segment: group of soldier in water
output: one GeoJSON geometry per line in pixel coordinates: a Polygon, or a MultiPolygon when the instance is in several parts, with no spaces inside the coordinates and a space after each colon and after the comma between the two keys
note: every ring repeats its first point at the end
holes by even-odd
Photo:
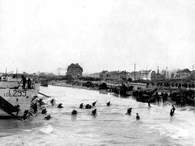
{"type": "MultiPolygon", "coordinates": [[[[90,109],[96,106],[97,101],[93,102],[90,106],[90,104],[86,104],[85,107],[83,103],[81,103],[79,107],[81,109],[85,109],[83,108],[88,109],[90,109]]],[[[173,104],[170,112],[170,115],[171,117],[174,116],[175,111],[176,109],[174,105],[173,104]]],[[[126,115],[131,115],[132,111],[132,107],[131,107],[127,109],[126,115]]],[[[91,115],[96,116],[97,112],[97,109],[96,108],[91,111],[91,115]]],[[[140,116],[139,113],[136,113],[136,120],[140,120],[140,116]]],[[[77,115],[77,110],[74,109],[72,112],[72,115],[77,115]]],[[[109,102],[106,103],[107,106],[110,106],[111,104],[110,100],[109,102]]],[[[148,107],[151,108],[150,102],[148,102],[148,107]]]]}
{"type": "MultiPolygon", "coordinates": [[[[25,111],[23,117],[24,120],[28,118],[34,114],[36,114],[38,112],[38,108],[41,109],[41,114],[46,115],[44,118],[46,120],[50,120],[52,118],[50,114],[47,114],[47,110],[45,106],[43,106],[47,103],[44,103],[42,99],[35,100],[37,97],[34,99],[32,99],[36,102],[32,102],[31,107],[31,111],[25,111]]],[[[96,106],[97,101],[93,101],[95,102],[92,102],[92,104],[87,104],[81,103],[79,106],[80,109],[92,109],[91,114],[92,116],[96,116],[97,114],[97,109],[95,108],[96,106]]],[[[174,105],[172,105],[172,107],[170,111],[170,115],[171,117],[174,116],[175,111],[176,109],[174,105]]],[[[132,112],[133,107],[131,107],[127,109],[126,115],[129,115],[130,116],[132,112]]],[[[76,116],[78,113],[76,109],[73,109],[71,113],[72,116],[76,116]]],[[[51,106],[55,106],[56,105],[55,100],[56,99],[51,99],[50,102],[51,106]]],[[[140,120],[141,119],[139,113],[136,113],[136,120],[140,120]]],[[[57,106],[57,108],[63,108],[63,104],[61,103],[60,102],[57,106]]],[[[107,107],[111,106],[111,102],[109,100],[106,104],[107,107]]],[[[148,108],[151,108],[151,106],[149,102],[148,103],[148,108]]]]}
{"type": "MultiPolygon", "coordinates": [[[[30,111],[26,110],[24,113],[22,118],[24,119],[24,120],[28,118],[34,114],[36,114],[38,112],[38,108],[40,108],[42,114],[47,114],[47,109],[42,105],[46,105],[45,104],[42,99],[37,99],[39,100],[35,99],[39,97],[37,97],[32,100],[31,109],[30,111]]],[[[95,108],[97,101],[95,101],[91,104],[88,104],[84,105],[84,103],[81,103],[79,107],[81,109],[90,109],[94,108],[91,112],[92,117],[97,115],[97,109],[95,108]]],[[[32,81],[29,77],[28,79],[23,75],[21,76],[22,80],[22,88],[25,89],[31,89],[33,88],[32,81]]],[[[176,109],[174,105],[172,105],[172,107],[170,111],[170,116],[173,117],[176,109]]],[[[127,109],[126,115],[131,115],[132,111],[132,107],[131,107],[127,109]]],[[[78,114],[77,110],[73,109],[75,110],[72,110],[71,115],[75,116],[76,115],[78,114]]],[[[55,104],[55,100],[53,99],[52,98],[50,102],[53,107],[55,104]]],[[[140,116],[139,113],[136,113],[136,120],[140,120],[140,116]]],[[[46,115],[45,120],[49,120],[51,117],[51,115],[46,115]]],[[[62,103],[61,103],[57,105],[57,108],[63,108],[63,107],[62,103]]],[[[111,102],[109,100],[106,104],[107,107],[111,106],[111,102]]],[[[148,100],[148,107],[151,108],[150,102],[148,100]]],[[[19,107],[16,108],[19,109],[19,107]]],[[[17,113],[18,115],[18,112],[17,113]]]]}

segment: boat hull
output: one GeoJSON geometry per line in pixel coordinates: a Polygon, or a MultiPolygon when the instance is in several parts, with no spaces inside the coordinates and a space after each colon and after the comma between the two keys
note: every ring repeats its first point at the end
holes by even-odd
{"type": "Polygon", "coordinates": [[[9,107],[9,106],[11,107],[19,105],[19,109],[20,109],[17,115],[18,116],[23,116],[25,110],[30,110],[32,102],[33,99],[38,96],[39,89],[39,85],[35,85],[37,86],[33,89],[14,89],[8,88],[4,89],[0,89],[0,93],[1,101],[0,99],[1,104],[0,111],[0,117],[10,116],[11,114],[16,115],[17,112],[14,112],[10,114],[6,108],[6,106],[9,107]]]}

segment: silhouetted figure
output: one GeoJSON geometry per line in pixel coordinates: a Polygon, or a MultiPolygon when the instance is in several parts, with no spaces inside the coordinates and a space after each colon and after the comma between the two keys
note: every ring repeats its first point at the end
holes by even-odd
{"type": "Polygon", "coordinates": [[[110,106],[111,105],[110,100],[108,103],[107,101],[107,106],[110,106]]]}
{"type": "Polygon", "coordinates": [[[27,110],[25,110],[23,116],[23,120],[26,120],[29,116],[29,111],[27,110]]]}
{"type": "Polygon", "coordinates": [[[32,83],[30,78],[28,78],[27,83],[27,88],[30,89],[31,89],[31,83],[32,83]]]}
{"type": "Polygon", "coordinates": [[[136,113],[136,120],[140,120],[140,117],[138,113],[136,113]]]}
{"type": "Polygon", "coordinates": [[[92,115],[95,116],[97,115],[97,109],[93,109],[95,110],[92,110],[92,115]]]}
{"type": "Polygon", "coordinates": [[[41,113],[43,114],[47,114],[47,111],[45,107],[44,110],[43,108],[41,113]]]}
{"type": "Polygon", "coordinates": [[[17,117],[20,110],[20,105],[16,105],[15,108],[16,106],[16,115],[17,117]]]}
{"type": "Polygon", "coordinates": [[[174,105],[172,105],[172,110],[175,112],[176,109],[174,105]]]}
{"type": "Polygon", "coordinates": [[[175,110],[176,110],[174,105],[172,105],[172,107],[170,111],[170,115],[171,117],[175,115],[174,114],[175,110]]]}
{"type": "Polygon", "coordinates": [[[52,99],[50,102],[53,107],[55,104],[55,99],[52,99]]]}
{"type": "Polygon", "coordinates": [[[51,119],[51,115],[47,115],[44,119],[46,120],[50,120],[51,119]]]}
{"type": "Polygon", "coordinates": [[[174,116],[174,110],[172,108],[170,111],[170,115],[171,117],[174,116]]]}
{"type": "Polygon", "coordinates": [[[97,102],[98,101],[96,101],[92,103],[92,106],[95,106],[97,102]]]}
{"type": "Polygon", "coordinates": [[[91,109],[93,107],[89,104],[86,104],[85,109],[91,109]]]}
{"type": "Polygon", "coordinates": [[[24,90],[26,86],[26,77],[25,79],[24,75],[21,76],[22,80],[22,83],[23,85],[22,86],[24,90]]]}
{"type": "Polygon", "coordinates": [[[75,110],[73,110],[71,114],[73,115],[77,115],[77,111],[75,110]]]}
{"type": "Polygon", "coordinates": [[[32,108],[34,113],[37,113],[38,109],[37,103],[33,103],[31,106],[31,108],[32,108]]]}
{"type": "Polygon", "coordinates": [[[79,107],[81,109],[83,109],[84,105],[82,102],[79,107]]]}
{"type": "Polygon", "coordinates": [[[148,107],[150,108],[151,107],[150,102],[149,100],[148,102],[148,107]]]}
{"type": "Polygon", "coordinates": [[[131,115],[132,109],[133,108],[129,108],[128,107],[127,112],[126,114],[131,115]]]}
{"type": "Polygon", "coordinates": [[[43,99],[39,99],[38,102],[40,107],[45,104],[43,101],[43,99]]]}
{"type": "Polygon", "coordinates": [[[61,103],[59,104],[58,104],[57,108],[63,108],[62,103],[61,103]]]}

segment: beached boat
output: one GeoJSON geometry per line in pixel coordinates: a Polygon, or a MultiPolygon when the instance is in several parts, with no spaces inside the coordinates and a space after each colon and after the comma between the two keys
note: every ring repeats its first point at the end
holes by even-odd
{"type": "Polygon", "coordinates": [[[0,83],[0,118],[13,117],[17,118],[18,117],[22,117],[24,113],[25,109],[29,111],[31,106],[32,102],[33,99],[38,96],[39,88],[39,83],[36,83],[32,82],[31,88],[25,87],[22,85],[21,79],[20,79],[16,78],[18,79],[5,80],[1,80],[0,83]]]}

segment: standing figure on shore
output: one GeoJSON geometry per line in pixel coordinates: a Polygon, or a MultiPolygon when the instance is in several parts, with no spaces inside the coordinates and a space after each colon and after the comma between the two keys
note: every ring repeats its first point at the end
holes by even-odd
{"type": "Polygon", "coordinates": [[[26,77],[25,79],[24,75],[21,76],[22,80],[22,86],[24,90],[26,86],[26,77]]]}
{"type": "Polygon", "coordinates": [[[27,88],[30,89],[31,89],[31,80],[32,79],[28,78],[27,83],[27,88]]]}

